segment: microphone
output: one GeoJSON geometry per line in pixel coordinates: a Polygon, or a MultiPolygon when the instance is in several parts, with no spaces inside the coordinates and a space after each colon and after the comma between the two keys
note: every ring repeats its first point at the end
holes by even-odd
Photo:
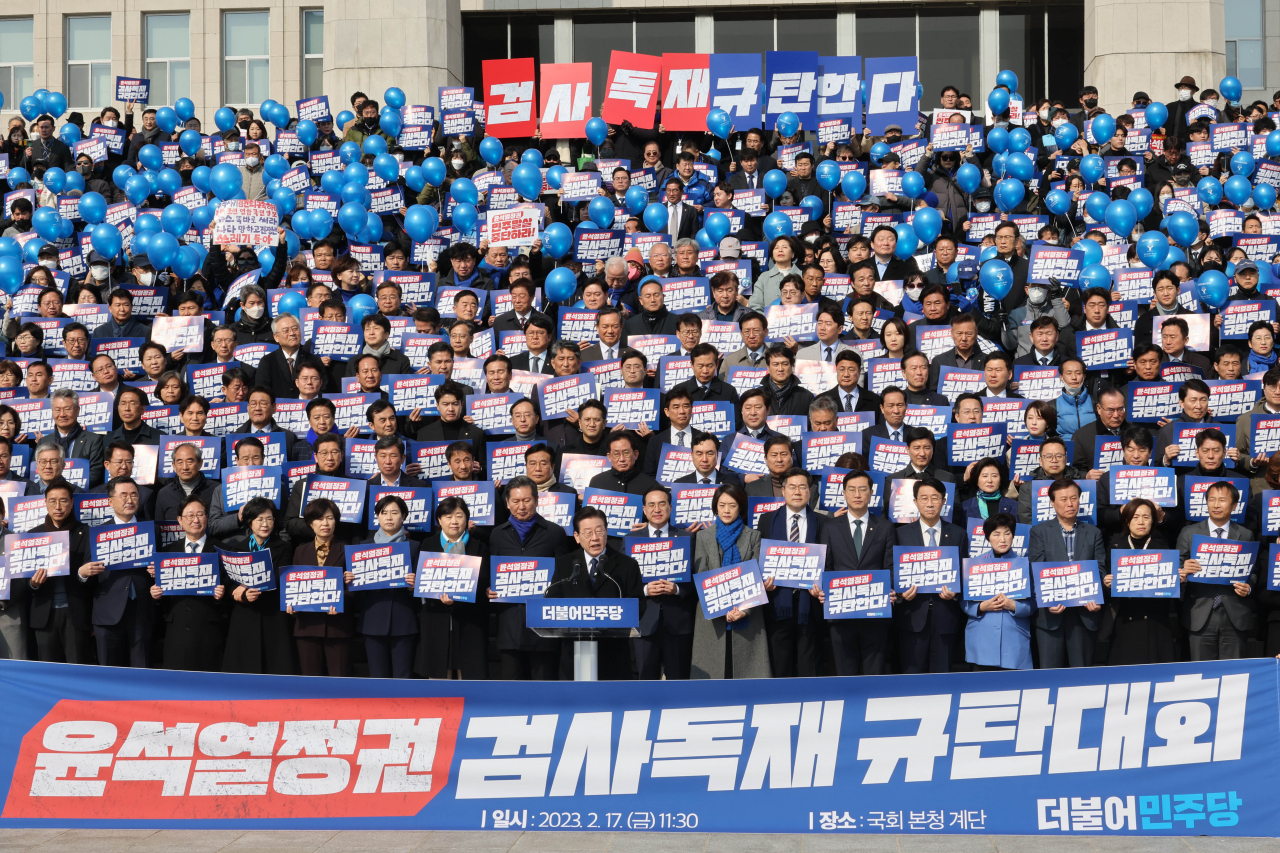
{"type": "Polygon", "coordinates": [[[553,588],[560,584],[573,582],[577,580],[580,574],[581,568],[581,562],[576,559],[572,571],[569,576],[553,582],[544,591],[544,597],[553,588]]]}

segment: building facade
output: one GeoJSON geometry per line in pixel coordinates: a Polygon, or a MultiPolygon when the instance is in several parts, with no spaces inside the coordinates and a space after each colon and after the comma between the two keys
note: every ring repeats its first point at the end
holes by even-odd
{"type": "Polygon", "coordinates": [[[944,84],[954,84],[980,102],[1003,67],[1017,72],[1024,96],[1060,98],[1074,107],[1082,84],[1096,85],[1109,112],[1123,111],[1135,90],[1145,91],[1159,101],[1173,100],[1175,80],[1189,73],[1205,88],[1231,72],[1244,82],[1246,100],[1270,97],[1280,85],[1280,0],[1084,0],[1080,2],[875,2],[833,5],[751,0],[714,0],[693,6],[670,0],[277,0],[187,0],[35,0],[34,13],[21,14],[15,3],[0,12],[0,85],[6,113],[13,113],[22,97],[42,87],[67,93],[72,111],[95,113],[112,98],[115,76],[151,77],[154,106],[191,96],[206,123],[220,104],[256,106],[269,97],[287,103],[315,94],[330,93],[335,107],[357,88],[376,97],[391,84],[432,103],[437,85],[480,85],[483,59],[531,56],[540,62],[594,62],[597,92],[602,92],[610,51],[663,52],[758,52],[799,49],[863,57],[917,55],[928,109],[944,84]]]}

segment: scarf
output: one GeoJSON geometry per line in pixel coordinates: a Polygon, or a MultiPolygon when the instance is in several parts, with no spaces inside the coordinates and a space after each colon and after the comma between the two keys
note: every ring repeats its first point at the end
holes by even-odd
{"type": "Polygon", "coordinates": [[[772,409],[775,413],[780,411],[786,404],[792,394],[799,386],[799,379],[793,374],[783,385],[778,385],[767,373],[765,379],[767,389],[773,394],[774,403],[772,409]]]}
{"type": "Polygon", "coordinates": [[[554,473],[552,473],[547,481],[536,484],[539,494],[547,492],[557,483],[557,479],[554,473]]]}
{"type": "Polygon", "coordinates": [[[266,542],[260,543],[255,534],[251,532],[249,539],[250,551],[255,552],[263,550],[267,550],[265,543],[266,542]]]}
{"type": "MultiPolygon", "coordinates": [[[[726,525],[717,517],[715,523],[715,534],[717,543],[722,553],[721,565],[730,565],[741,561],[741,552],[737,545],[737,541],[744,528],[744,521],[740,515],[733,523],[726,525]]],[[[726,621],[726,630],[735,630],[736,625],[739,629],[746,628],[749,622],[749,617],[733,622],[726,621]]]]}
{"type": "Polygon", "coordinates": [[[1274,349],[1268,357],[1263,357],[1258,355],[1250,348],[1248,363],[1248,373],[1265,372],[1277,363],[1277,353],[1274,349]]]}
{"type": "Polygon", "coordinates": [[[981,516],[984,520],[990,517],[991,513],[995,512],[998,508],[1000,497],[999,492],[990,494],[979,491],[976,495],[978,502],[978,506],[981,516]]]}
{"type": "Polygon", "coordinates": [[[388,355],[391,351],[391,343],[389,338],[380,347],[374,348],[365,343],[361,355],[373,355],[381,359],[388,355]]]}
{"type": "Polygon", "coordinates": [[[407,541],[407,534],[403,527],[395,534],[387,534],[380,526],[376,531],[374,537],[374,542],[378,544],[386,544],[407,541]]]}
{"type": "Polygon", "coordinates": [[[439,538],[443,553],[465,555],[465,548],[469,541],[469,533],[464,531],[463,536],[456,542],[450,542],[442,530],[439,538]]]}
{"type": "Polygon", "coordinates": [[[526,542],[536,523],[536,514],[535,517],[527,521],[522,521],[512,516],[510,522],[517,533],[522,544],[526,542]]]}
{"type": "Polygon", "coordinates": [[[479,266],[478,265],[471,275],[465,279],[455,276],[453,284],[459,287],[471,288],[477,280],[480,272],[479,266]]]}

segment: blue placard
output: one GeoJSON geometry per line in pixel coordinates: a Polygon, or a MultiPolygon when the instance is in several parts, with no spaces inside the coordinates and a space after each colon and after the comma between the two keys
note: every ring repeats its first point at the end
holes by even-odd
{"type": "Polygon", "coordinates": [[[759,559],[762,574],[766,579],[771,578],[776,586],[808,590],[820,585],[822,573],[826,567],[827,545],[764,539],[760,542],[759,559]]]}
{"type": "Polygon", "coordinates": [[[263,550],[248,552],[234,552],[217,549],[222,568],[232,584],[263,591],[277,590],[277,580],[273,567],[270,550],[263,550]]]}
{"type": "Polygon", "coordinates": [[[511,421],[510,412],[511,406],[523,396],[512,392],[497,394],[485,394],[467,395],[467,413],[473,420],[473,424],[489,435],[514,435],[514,427],[511,421]]]}
{"type": "Polygon", "coordinates": [[[173,454],[177,447],[186,444],[194,445],[201,450],[201,473],[216,480],[222,468],[221,464],[222,438],[215,436],[161,436],[158,451],[159,464],[156,478],[166,479],[175,478],[173,466],[173,454]]]}
{"type": "Polygon", "coordinates": [[[918,77],[916,56],[908,57],[870,58],[865,60],[865,75],[867,80],[865,125],[872,135],[883,135],[888,124],[898,124],[905,132],[912,132],[918,121],[918,109],[917,86],[918,77]]]}
{"type": "Polygon", "coordinates": [[[1274,415],[1264,412],[1252,414],[1250,418],[1250,427],[1249,442],[1250,452],[1253,456],[1264,455],[1269,457],[1280,450],[1280,415],[1274,415]]]}
{"type": "Polygon", "coordinates": [[[577,374],[568,376],[549,379],[542,386],[540,395],[542,416],[544,420],[564,419],[570,410],[575,411],[582,403],[597,397],[597,386],[595,377],[590,374],[577,374]]]}
{"type": "Polygon", "coordinates": [[[353,593],[367,590],[404,588],[408,586],[407,575],[412,573],[414,569],[411,560],[411,547],[408,541],[392,543],[372,543],[345,546],[346,570],[354,575],[348,586],[353,593]]]}
{"type": "Polygon", "coordinates": [[[296,612],[314,612],[329,613],[331,609],[339,613],[344,612],[344,596],[345,590],[343,566],[295,566],[284,566],[280,571],[281,609],[296,612]]]}
{"type": "Polygon", "coordinates": [[[375,529],[379,526],[375,512],[375,508],[381,499],[389,495],[396,496],[405,501],[409,513],[403,524],[405,529],[417,532],[427,532],[432,529],[433,521],[434,493],[431,487],[410,487],[404,486],[394,487],[369,485],[366,503],[368,507],[368,529],[375,529]]]}
{"type": "Polygon", "coordinates": [[[1156,423],[1161,420],[1177,418],[1181,411],[1178,399],[1178,388],[1181,382],[1162,381],[1158,382],[1132,382],[1127,385],[1127,418],[1132,423],[1156,423]]]}
{"type": "Polygon", "coordinates": [[[1054,278],[1064,285],[1074,285],[1078,280],[1080,272],[1085,265],[1083,251],[1044,244],[1030,246],[1027,282],[1047,284],[1050,277],[1054,278]]]}
{"type": "Polygon", "coordinates": [[[357,356],[363,346],[363,337],[360,327],[352,324],[317,321],[314,326],[311,342],[311,353],[318,358],[327,356],[335,360],[346,361],[357,356]]]}
{"type": "MultiPolygon", "coordinates": [[[[1208,429],[1220,429],[1226,438],[1226,449],[1235,446],[1236,424],[1206,422],[1204,423],[1174,423],[1172,433],[1172,443],[1178,445],[1179,453],[1173,460],[1174,467],[1193,467],[1199,464],[1195,450],[1195,437],[1201,432],[1208,429]]],[[[1235,462],[1228,456],[1224,456],[1223,465],[1227,468],[1235,468],[1235,462]]]]}
{"type": "Polygon", "coordinates": [[[796,305],[772,305],[767,310],[768,329],[766,339],[767,343],[784,343],[787,337],[799,342],[812,342],[818,340],[816,328],[817,313],[820,307],[818,303],[796,305]]]}
{"type": "Polygon", "coordinates": [[[871,471],[886,474],[894,474],[903,469],[910,461],[907,445],[902,442],[897,442],[887,439],[870,437],[868,451],[871,471]]]}
{"type": "Polygon", "coordinates": [[[610,536],[625,536],[631,533],[633,526],[643,520],[643,496],[592,488],[587,488],[584,493],[583,507],[592,506],[604,512],[608,520],[608,532],[610,536]]]}
{"type": "Polygon", "coordinates": [[[639,624],[639,600],[632,598],[606,599],[577,599],[561,598],[529,603],[525,610],[526,626],[532,628],[571,628],[618,629],[637,628],[639,624]]]}
{"type": "Polygon", "coordinates": [[[1222,324],[1219,330],[1219,335],[1222,340],[1244,340],[1248,338],[1248,329],[1255,322],[1273,323],[1276,319],[1276,303],[1274,299],[1239,301],[1231,301],[1221,310],[1222,324]]]}
{"type": "Polygon", "coordinates": [[[470,520],[478,525],[493,525],[495,515],[495,484],[491,481],[460,481],[456,482],[443,482],[434,485],[436,507],[446,497],[459,497],[467,504],[470,514],[470,520]]]}
{"type": "Polygon", "coordinates": [[[711,305],[709,277],[675,277],[663,280],[662,285],[665,307],[674,315],[699,312],[711,305]]]}
{"type": "Polygon", "coordinates": [[[1098,564],[1095,559],[1060,563],[1037,562],[1032,564],[1032,572],[1035,582],[1036,605],[1040,608],[1051,608],[1061,605],[1069,607],[1080,606],[1088,602],[1104,604],[1103,591],[1098,564]]]}
{"type": "Polygon", "coordinates": [[[189,364],[186,371],[189,393],[209,399],[221,396],[223,391],[222,378],[224,373],[231,368],[238,368],[242,366],[236,359],[224,363],[202,364],[189,364]]]}
{"type": "Polygon", "coordinates": [[[476,601],[478,582],[483,560],[479,557],[423,551],[420,555],[415,576],[415,597],[437,599],[447,595],[451,600],[472,603],[476,601]]]}
{"type": "Polygon", "coordinates": [[[1173,468],[1155,468],[1119,465],[1114,465],[1110,470],[1110,487],[1109,502],[1115,505],[1121,506],[1136,498],[1146,498],[1159,507],[1173,507],[1178,505],[1176,476],[1173,468]]]}
{"type": "Polygon", "coordinates": [[[773,128],[782,112],[793,112],[799,119],[801,129],[812,130],[816,129],[817,113],[816,108],[817,82],[819,74],[819,59],[817,51],[768,51],[765,55],[766,77],[765,126],[773,128]]]}
{"type": "Polygon", "coordinates": [[[1216,123],[1210,125],[1210,136],[1211,150],[1215,152],[1229,151],[1234,148],[1249,150],[1250,125],[1244,121],[1236,123],[1216,123]]]}
{"type": "Polygon", "coordinates": [[[576,342],[593,342],[597,340],[596,321],[597,310],[590,309],[561,306],[558,313],[557,337],[561,339],[576,342]]]}
{"type": "Polygon", "coordinates": [[[1209,409],[1215,421],[1229,423],[1235,430],[1238,417],[1251,413],[1257,403],[1263,400],[1262,379],[1238,379],[1236,380],[1211,380],[1205,381],[1210,390],[1209,409]]]}
{"type": "Polygon", "coordinates": [[[1201,535],[1193,535],[1192,540],[1190,559],[1199,562],[1201,569],[1188,575],[1188,582],[1228,585],[1236,582],[1247,582],[1256,562],[1259,546],[1258,542],[1245,542],[1229,539],[1219,539],[1201,535]]]}
{"type": "Polygon", "coordinates": [[[124,103],[134,103],[147,104],[149,100],[150,78],[137,78],[117,76],[115,80],[115,100],[124,103]]]}
{"type": "Polygon", "coordinates": [[[1269,553],[1265,579],[1266,589],[1272,591],[1276,591],[1280,590],[1280,544],[1272,544],[1269,549],[1269,553]]]}
{"type": "Polygon", "coordinates": [[[949,424],[947,428],[948,457],[947,464],[953,466],[965,465],[985,458],[1001,458],[1006,444],[1007,431],[1004,423],[985,423],[981,424],[949,424]]]}
{"type": "MultiPolygon", "coordinates": [[[[692,403],[690,424],[693,429],[708,432],[722,440],[734,431],[737,414],[733,401],[722,400],[718,401],[696,401],[692,403]]],[[[851,436],[860,449],[860,442],[856,433],[851,436]]]]}
{"type": "Polygon", "coordinates": [[[1180,597],[1181,589],[1179,577],[1180,555],[1177,550],[1130,550],[1116,549],[1111,554],[1111,595],[1117,597],[1144,597],[1176,599],[1180,597]]]}
{"type": "Polygon", "coordinates": [[[308,475],[305,482],[301,505],[305,506],[315,499],[326,498],[335,502],[341,511],[340,522],[362,523],[367,484],[363,480],[349,479],[314,473],[308,475]]]}
{"type": "Polygon", "coordinates": [[[1209,518],[1207,506],[1207,495],[1209,487],[1215,483],[1221,482],[1230,483],[1236,487],[1239,497],[1232,515],[1232,520],[1243,525],[1246,517],[1250,493],[1250,482],[1247,478],[1209,477],[1184,476],[1182,481],[1183,499],[1185,503],[1185,518],[1189,521],[1205,520],[1209,518]]]}
{"type": "Polygon", "coordinates": [[[555,568],[555,558],[502,558],[495,556],[491,558],[491,587],[496,595],[495,601],[518,602],[541,598],[549,584],[555,568]]]}
{"type": "Polygon", "coordinates": [[[445,381],[444,374],[397,374],[383,376],[383,386],[387,389],[391,404],[395,408],[397,415],[409,415],[418,410],[425,414],[433,415],[438,413],[435,392],[445,381]]]}
{"type": "Polygon", "coordinates": [[[167,554],[162,552],[156,555],[155,565],[156,569],[155,582],[162,589],[165,596],[181,595],[212,596],[220,581],[220,562],[215,554],[189,554],[185,553],[167,554]]]}
{"type": "Polygon", "coordinates": [[[135,521],[131,523],[94,528],[90,532],[90,560],[104,564],[108,570],[121,570],[137,568],[148,568],[152,567],[157,545],[155,523],[135,521]]]}
{"type": "Polygon", "coordinates": [[[694,574],[693,580],[697,590],[704,617],[709,620],[724,616],[735,608],[745,612],[751,608],[769,602],[764,589],[764,580],[757,560],[749,560],[694,574]]]}
{"type": "MultiPolygon", "coordinates": [[[[984,527],[985,519],[977,518],[967,518],[969,543],[969,553],[975,557],[992,551],[991,545],[986,539],[984,527]]],[[[1030,530],[1030,524],[1016,524],[1015,528],[1012,547],[1010,553],[1016,556],[1026,557],[1028,552],[1028,545],[1030,530]]]]}
{"type": "Polygon", "coordinates": [[[602,396],[607,415],[606,426],[610,428],[620,424],[629,429],[637,429],[642,423],[652,430],[656,431],[659,423],[662,392],[658,389],[635,389],[623,388],[605,390],[602,396]]]}
{"type": "Polygon", "coordinates": [[[222,473],[223,508],[229,513],[240,510],[252,497],[262,496],[272,500],[278,510],[282,506],[283,484],[282,468],[278,466],[251,466],[225,469],[222,473]]]}
{"type": "Polygon", "coordinates": [[[987,556],[963,560],[964,581],[964,600],[984,601],[1000,595],[1013,599],[1025,599],[1031,596],[1030,568],[1027,558],[1010,553],[997,559],[988,552],[987,556]]]}
{"type": "Polygon", "coordinates": [[[718,486],[714,482],[706,484],[675,483],[668,481],[662,483],[671,491],[672,512],[671,520],[674,525],[689,526],[697,524],[707,524],[714,525],[715,514],[712,504],[718,486]]]}
{"type": "Polygon", "coordinates": [[[574,246],[574,260],[581,262],[601,262],[622,254],[625,233],[621,230],[604,230],[583,228],[576,231],[574,246]]]}
{"type": "Polygon", "coordinates": [[[316,122],[331,120],[331,114],[329,102],[327,95],[323,95],[296,101],[295,104],[298,121],[309,120],[316,122]]]}
{"type": "Polygon", "coordinates": [[[925,546],[905,546],[895,545],[893,551],[893,559],[896,567],[894,573],[894,589],[900,593],[915,587],[917,593],[938,593],[946,589],[956,593],[961,592],[961,566],[958,547],[954,546],[929,547],[925,546]]]}
{"type": "Polygon", "coordinates": [[[692,538],[685,536],[654,538],[628,535],[624,539],[624,552],[638,563],[644,581],[669,580],[675,583],[691,581],[692,551],[692,538]]]}
{"type": "Polygon", "coordinates": [[[141,367],[139,349],[147,340],[140,338],[92,338],[90,342],[90,354],[94,359],[99,355],[108,355],[112,358],[118,370],[132,370],[139,371],[141,367]]]}
{"type": "Polygon", "coordinates": [[[286,451],[287,441],[285,432],[276,432],[259,433],[234,433],[225,435],[226,449],[226,457],[230,463],[235,461],[235,448],[243,439],[252,438],[256,439],[263,444],[264,459],[263,464],[268,467],[282,467],[288,460],[286,451]]]}
{"type": "Polygon", "coordinates": [[[1076,333],[1077,352],[1088,370],[1115,369],[1124,369],[1132,356],[1134,341],[1134,332],[1130,329],[1119,328],[1094,331],[1081,331],[1076,333]]]}
{"type": "Polygon", "coordinates": [[[884,570],[874,570],[866,572],[832,572],[823,574],[823,614],[826,619],[868,619],[889,618],[891,614],[891,572],[884,570]]]}

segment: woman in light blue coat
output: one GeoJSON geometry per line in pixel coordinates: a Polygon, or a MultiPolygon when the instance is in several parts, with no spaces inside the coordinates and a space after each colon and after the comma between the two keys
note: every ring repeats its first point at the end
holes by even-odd
{"type": "MultiPolygon", "coordinates": [[[[1029,573],[1026,582],[1027,599],[1013,599],[1001,593],[984,600],[964,600],[961,606],[969,618],[965,631],[966,659],[979,670],[1014,669],[1032,669],[1032,661],[1030,645],[1031,619],[1036,608],[1029,573]]],[[[1016,527],[1015,518],[1007,513],[998,513],[984,522],[984,533],[993,551],[980,559],[995,559],[1010,556],[1016,527]]]]}

